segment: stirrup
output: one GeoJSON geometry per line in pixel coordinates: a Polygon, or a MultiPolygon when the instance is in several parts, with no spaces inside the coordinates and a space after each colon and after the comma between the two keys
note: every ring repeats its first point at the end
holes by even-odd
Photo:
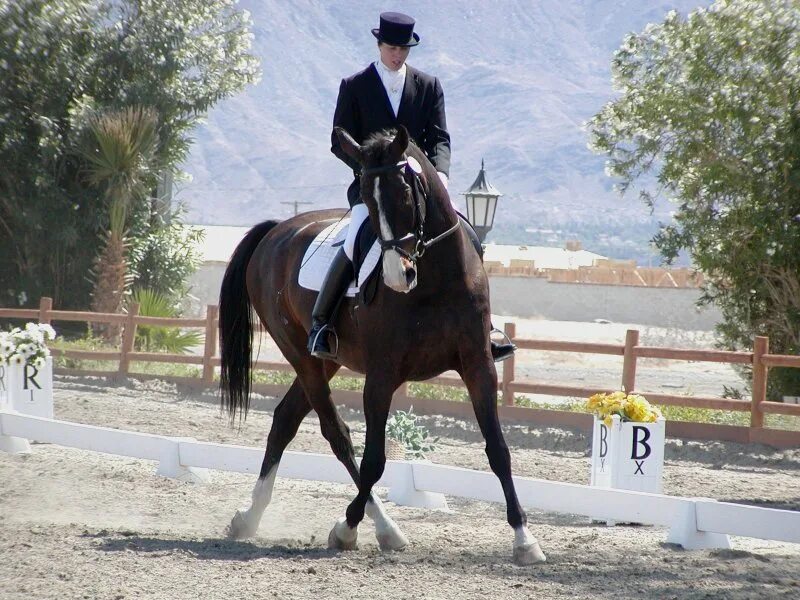
{"type": "Polygon", "coordinates": [[[492,328],[491,333],[497,332],[503,335],[506,343],[501,344],[490,340],[491,347],[493,351],[492,356],[494,362],[502,362],[513,357],[514,353],[517,349],[517,346],[513,343],[505,332],[501,331],[496,328],[492,328]]]}
{"type": "Polygon", "coordinates": [[[338,336],[334,328],[326,323],[320,327],[312,341],[310,339],[309,350],[312,356],[322,359],[335,360],[338,355],[338,346],[339,348],[338,336]],[[320,335],[329,334],[334,338],[334,350],[330,350],[330,344],[324,342],[329,342],[331,338],[320,340],[320,335]],[[326,349],[317,349],[318,344],[329,347],[326,349]]]}
{"type": "Polygon", "coordinates": [[[498,333],[502,335],[504,339],[504,343],[511,345],[516,351],[517,347],[513,343],[511,339],[504,331],[494,327],[490,331],[490,337],[494,333],[498,333]]]}

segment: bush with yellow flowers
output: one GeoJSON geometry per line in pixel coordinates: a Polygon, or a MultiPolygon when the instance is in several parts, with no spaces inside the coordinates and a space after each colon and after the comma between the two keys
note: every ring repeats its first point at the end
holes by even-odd
{"type": "Polygon", "coordinates": [[[642,396],[638,394],[627,394],[621,390],[611,393],[598,393],[589,397],[586,406],[587,410],[602,420],[609,427],[612,423],[612,415],[618,415],[622,421],[646,422],[653,422],[662,417],[661,411],[642,396]]]}

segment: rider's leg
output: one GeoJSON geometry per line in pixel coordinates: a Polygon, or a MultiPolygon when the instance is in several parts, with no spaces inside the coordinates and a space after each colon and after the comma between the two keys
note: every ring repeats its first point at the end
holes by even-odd
{"type": "Polygon", "coordinates": [[[343,247],[339,249],[330,266],[316,300],[312,313],[312,325],[309,335],[308,348],[310,353],[314,356],[325,359],[335,359],[336,355],[331,348],[331,333],[333,329],[330,324],[334,317],[335,310],[353,278],[352,261],[356,237],[361,225],[368,216],[368,212],[364,204],[358,204],[352,207],[351,220],[343,247]]]}
{"type": "MultiPolygon", "coordinates": [[[[511,357],[516,349],[516,347],[513,343],[501,344],[491,340],[491,351],[494,362],[498,362],[503,361],[511,357]]],[[[465,223],[465,228],[479,256],[483,261],[483,249],[477,233],[468,221],[459,214],[459,218],[465,223]]]]}

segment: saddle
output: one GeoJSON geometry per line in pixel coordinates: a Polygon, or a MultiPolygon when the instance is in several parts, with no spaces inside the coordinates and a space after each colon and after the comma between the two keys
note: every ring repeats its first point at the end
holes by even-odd
{"type": "MultiPolygon", "coordinates": [[[[303,258],[298,276],[298,282],[301,287],[318,292],[333,258],[344,243],[350,221],[348,217],[323,229],[310,244],[303,258]]],[[[345,293],[349,297],[359,296],[362,304],[368,304],[374,296],[381,267],[381,249],[371,223],[368,219],[363,222],[357,235],[354,253],[354,272],[358,274],[345,293]]]]}

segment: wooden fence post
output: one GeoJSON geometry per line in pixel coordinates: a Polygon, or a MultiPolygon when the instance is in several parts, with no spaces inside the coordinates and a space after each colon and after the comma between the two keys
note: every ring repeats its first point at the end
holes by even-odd
{"type": "Polygon", "coordinates": [[[40,300],[39,312],[40,310],[39,319],[39,324],[50,324],[51,320],[49,314],[53,307],[53,302],[52,298],[46,297],[42,297],[40,300]]]}
{"type": "Polygon", "coordinates": [[[762,336],[756,336],[754,341],[753,358],[753,371],[752,390],[751,413],[751,428],[762,428],[764,425],[764,414],[760,407],[761,402],[766,400],[768,368],[763,362],[763,356],[769,353],[769,338],[762,336]]]}
{"type": "Polygon", "coordinates": [[[130,360],[129,355],[134,350],[134,346],[136,330],[136,317],[138,316],[140,307],[139,303],[133,302],[129,306],[123,332],[121,352],[118,374],[120,378],[126,377],[129,371],[130,360]]]}
{"type": "Polygon", "coordinates": [[[214,371],[213,360],[217,347],[217,331],[216,320],[218,315],[219,309],[217,305],[207,305],[206,323],[204,343],[203,368],[202,378],[204,383],[208,385],[213,384],[214,378],[214,371]]]}
{"type": "MultiPolygon", "coordinates": [[[[514,381],[515,369],[515,357],[513,353],[509,359],[503,361],[502,366],[503,371],[502,376],[502,385],[503,401],[506,406],[514,406],[514,394],[509,385],[514,381]]],[[[504,332],[512,342],[516,336],[516,326],[514,322],[505,323],[504,332]]]]}
{"type": "Polygon", "coordinates": [[[628,393],[632,393],[635,388],[635,383],[637,363],[637,358],[635,349],[639,342],[639,330],[627,330],[626,335],[623,361],[622,382],[622,390],[628,393]]]}

